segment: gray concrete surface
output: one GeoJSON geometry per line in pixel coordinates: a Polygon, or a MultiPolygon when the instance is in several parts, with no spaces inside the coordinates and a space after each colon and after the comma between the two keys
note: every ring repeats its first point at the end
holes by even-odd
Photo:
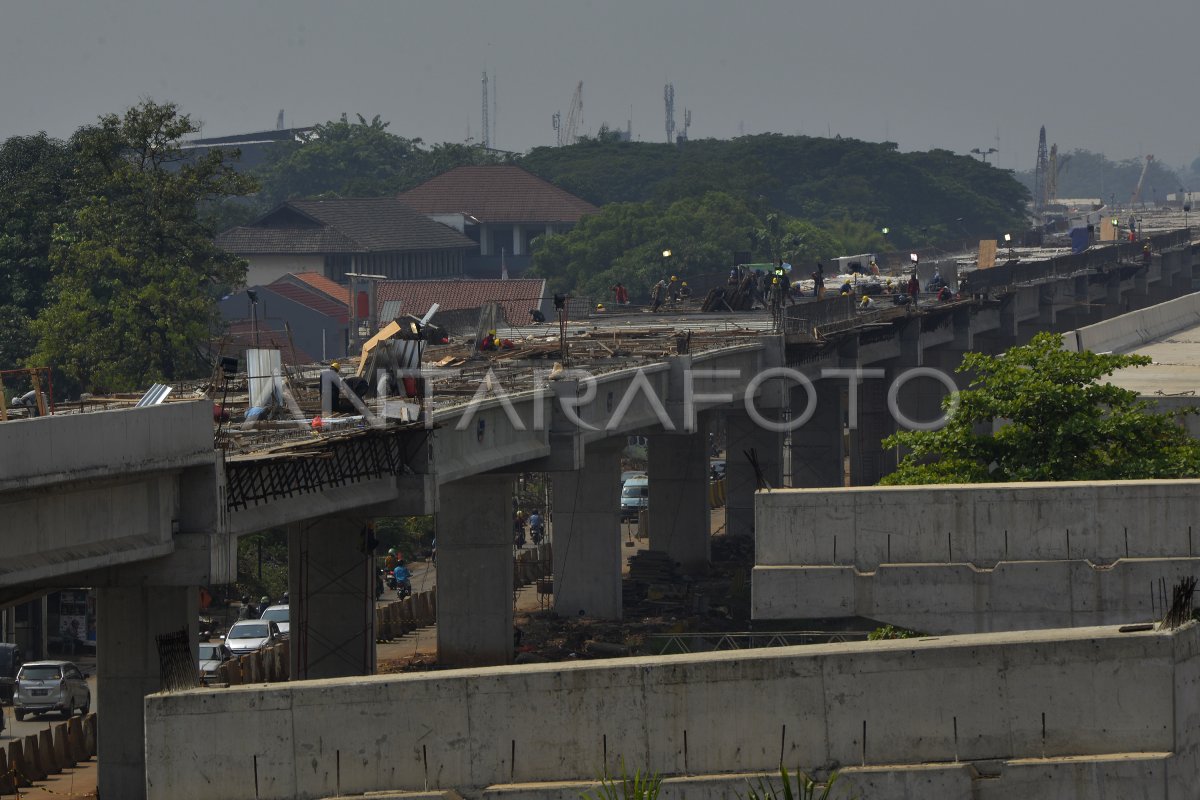
{"type": "Polygon", "coordinates": [[[776,491],[757,495],[756,562],[752,580],[752,612],[755,619],[799,619],[861,616],[931,633],[956,633],[1135,622],[1162,615],[1168,602],[1167,590],[1175,581],[1200,569],[1200,493],[1200,480],[920,486],[776,491]]]}
{"type": "Polygon", "coordinates": [[[1126,786],[1102,770],[1059,768],[1069,760],[1081,763],[1132,754],[1125,766],[1133,779],[1164,787],[1159,797],[1191,798],[1200,739],[1200,628],[1193,624],[1179,631],[1127,633],[1101,628],[942,637],[571,664],[550,664],[391,677],[385,676],[154,695],[146,700],[148,797],[181,800],[212,797],[305,800],[343,792],[450,787],[471,798],[498,784],[593,780],[602,764],[616,772],[621,764],[668,775],[740,773],[774,770],[779,762],[817,767],[972,762],[1004,776],[1002,764],[1027,759],[1064,795],[1082,777],[1088,797],[1100,797],[1126,786]],[[395,725],[395,709],[404,709],[405,725],[395,725]],[[1138,762],[1138,754],[1159,754],[1138,762]]]}

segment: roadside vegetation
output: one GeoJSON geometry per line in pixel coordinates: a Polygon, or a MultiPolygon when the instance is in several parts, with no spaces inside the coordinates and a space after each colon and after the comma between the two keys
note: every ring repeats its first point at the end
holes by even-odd
{"type": "Polygon", "coordinates": [[[1159,412],[1135,393],[1102,380],[1119,369],[1150,364],[1149,356],[1072,352],[1062,349],[1061,336],[1043,331],[1025,345],[1014,347],[999,356],[968,352],[957,371],[973,375],[969,388],[946,400],[945,407],[950,410],[948,423],[938,431],[901,431],[883,440],[884,447],[901,447],[908,451],[896,470],[881,481],[884,485],[1031,481],[1108,480],[1200,477],[1200,443],[1179,424],[1179,414],[1159,412]]]}

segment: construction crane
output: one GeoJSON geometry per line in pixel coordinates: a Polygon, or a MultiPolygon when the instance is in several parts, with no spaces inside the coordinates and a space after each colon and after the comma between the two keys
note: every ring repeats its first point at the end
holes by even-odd
{"type": "Polygon", "coordinates": [[[1053,144],[1050,148],[1047,191],[1047,198],[1048,202],[1052,202],[1056,200],[1058,195],[1057,184],[1059,175],[1062,174],[1073,155],[1068,154],[1060,156],[1057,148],[1057,144],[1053,144]]]}
{"type": "Polygon", "coordinates": [[[1147,155],[1144,165],[1135,188],[1130,199],[1130,206],[1132,207],[1140,201],[1145,178],[1151,163],[1154,159],[1154,155],[1147,155]]]}
{"type": "Polygon", "coordinates": [[[674,89],[673,84],[669,83],[664,88],[665,123],[666,139],[668,143],[673,143],[676,126],[674,116],[674,89]]]}
{"type": "Polygon", "coordinates": [[[1049,158],[1046,140],[1046,132],[1045,127],[1041,126],[1039,136],[1038,152],[1034,176],[1034,214],[1041,214],[1047,203],[1047,196],[1049,177],[1049,158]]]}
{"type": "Polygon", "coordinates": [[[573,95],[564,128],[561,132],[561,139],[560,144],[569,145],[573,144],[577,141],[579,127],[582,121],[582,92],[583,82],[579,81],[573,95]]]}

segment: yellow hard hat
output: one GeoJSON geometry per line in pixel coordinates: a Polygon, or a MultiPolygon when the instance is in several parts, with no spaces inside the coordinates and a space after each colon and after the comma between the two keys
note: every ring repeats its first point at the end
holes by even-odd
{"type": "Polygon", "coordinates": [[[776,277],[772,279],[772,284],[777,284],[780,282],[779,281],[778,277],[776,277]]]}
{"type": "MultiPolygon", "coordinates": [[[[688,285],[686,281],[682,281],[682,285],[685,286],[687,286],[688,285]]],[[[1148,245],[1147,246],[1148,248],[1148,245]]]]}
{"type": "Polygon", "coordinates": [[[602,303],[598,303],[596,307],[598,310],[602,310],[604,309],[604,305],[602,303]]]}
{"type": "Polygon", "coordinates": [[[676,281],[677,279],[678,278],[674,275],[671,276],[671,281],[676,281]]]}
{"type": "Polygon", "coordinates": [[[330,368],[336,371],[340,368],[340,366],[339,362],[335,361],[334,361],[330,363],[330,368]]]}

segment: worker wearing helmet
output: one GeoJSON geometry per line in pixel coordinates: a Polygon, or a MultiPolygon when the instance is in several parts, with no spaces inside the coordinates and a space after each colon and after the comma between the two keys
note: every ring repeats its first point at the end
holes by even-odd
{"type": "Polygon", "coordinates": [[[866,310],[870,308],[873,304],[873,299],[869,296],[864,294],[861,300],[860,307],[861,309],[866,310]]]}

